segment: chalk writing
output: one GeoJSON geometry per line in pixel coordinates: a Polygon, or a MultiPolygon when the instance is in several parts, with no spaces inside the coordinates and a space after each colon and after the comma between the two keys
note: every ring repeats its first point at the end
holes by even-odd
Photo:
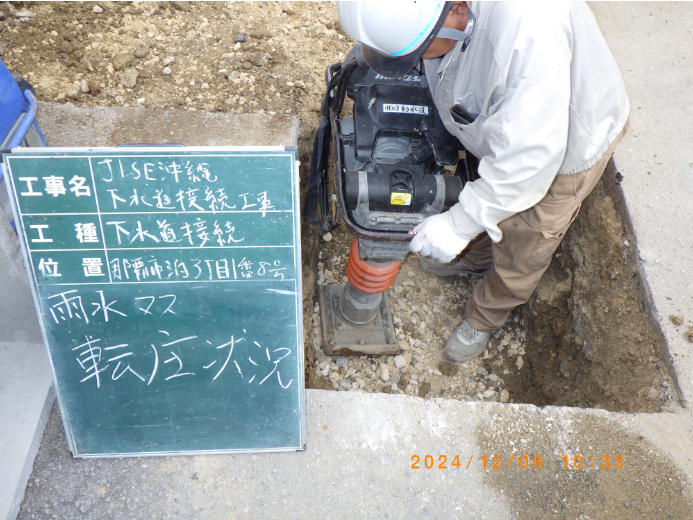
{"type": "MultiPolygon", "coordinates": [[[[159,376],[165,381],[186,376],[199,376],[212,383],[223,377],[236,378],[250,385],[275,384],[284,391],[290,387],[295,379],[281,376],[281,362],[292,354],[292,349],[285,347],[271,349],[262,346],[258,341],[246,341],[246,336],[238,337],[231,333],[229,340],[219,345],[195,335],[172,339],[169,332],[161,330],[162,337],[107,346],[103,339],[88,335],[73,341],[80,344],[71,349],[79,354],[75,359],[85,376],[79,382],[93,382],[98,390],[102,384],[101,374],[112,367],[111,380],[116,382],[127,372],[132,373],[134,383],[140,382],[148,386],[159,376]],[[186,364],[186,353],[201,348],[206,359],[196,364],[186,364]],[[160,352],[169,357],[160,364],[160,352]]],[[[248,332],[242,329],[244,335],[248,332]]]]}
{"type": "Polygon", "coordinates": [[[58,262],[53,261],[52,258],[45,259],[40,257],[38,268],[41,272],[44,277],[59,277],[62,275],[58,271],[58,262]]]}
{"type": "Polygon", "coordinates": [[[120,310],[114,306],[118,300],[107,301],[104,290],[88,291],[81,291],[73,289],[49,296],[47,300],[53,300],[52,305],[49,309],[55,323],[59,325],[72,319],[81,320],[89,324],[89,315],[93,318],[98,314],[106,323],[113,319],[113,314],[124,317],[141,313],[142,317],[147,315],[161,317],[167,314],[177,315],[173,308],[178,297],[174,294],[169,294],[157,296],[135,296],[130,303],[124,302],[120,310]],[[87,307],[95,307],[90,315],[85,312],[85,302],[87,307]]]}
{"type": "Polygon", "coordinates": [[[98,165],[105,165],[107,174],[100,179],[104,182],[110,183],[114,181],[114,176],[119,174],[120,179],[126,180],[159,181],[172,181],[176,184],[185,180],[195,183],[203,181],[212,183],[218,180],[217,176],[211,172],[207,162],[196,162],[192,160],[181,160],[175,159],[167,161],[159,161],[153,162],[137,160],[131,162],[119,158],[116,165],[113,158],[107,158],[95,163],[98,165]]]}
{"type": "Polygon", "coordinates": [[[252,211],[259,212],[264,216],[269,212],[276,209],[266,191],[255,194],[245,193],[234,196],[233,202],[229,197],[225,188],[214,188],[207,186],[200,186],[166,192],[161,188],[134,187],[125,189],[121,188],[109,188],[104,190],[109,194],[104,212],[115,211],[155,210],[189,212],[210,212],[214,213],[226,211],[252,211]]]}
{"type": "Polygon", "coordinates": [[[239,280],[256,278],[284,280],[287,268],[283,266],[281,260],[260,261],[256,263],[247,260],[245,256],[216,259],[202,259],[196,258],[165,260],[159,260],[153,255],[124,258],[114,257],[109,263],[112,280],[117,281],[192,280],[239,280]]]}

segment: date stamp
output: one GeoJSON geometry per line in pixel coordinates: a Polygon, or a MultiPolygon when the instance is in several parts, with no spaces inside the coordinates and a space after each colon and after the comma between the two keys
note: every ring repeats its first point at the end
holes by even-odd
{"type": "MultiPolygon", "coordinates": [[[[513,455],[504,457],[498,454],[490,455],[471,455],[465,465],[466,458],[458,454],[454,456],[440,455],[436,458],[431,455],[411,455],[411,469],[438,469],[442,470],[451,469],[468,469],[474,465],[480,466],[484,469],[510,469],[513,465],[522,469],[541,469],[544,462],[541,455],[513,455]]],[[[558,467],[577,470],[593,468],[610,469],[622,469],[624,465],[623,457],[619,454],[614,455],[588,456],[577,454],[573,456],[553,457],[549,459],[558,467]]]]}

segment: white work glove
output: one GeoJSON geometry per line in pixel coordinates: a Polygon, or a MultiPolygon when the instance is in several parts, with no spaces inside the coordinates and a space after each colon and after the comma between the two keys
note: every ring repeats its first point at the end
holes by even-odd
{"type": "Polygon", "coordinates": [[[413,230],[416,234],[409,245],[409,250],[415,253],[419,253],[424,256],[430,256],[443,263],[449,263],[468,245],[469,241],[461,237],[457,234],[452,226],[449,211],[441,214],[428,217],[419,225],[413,230]]]}

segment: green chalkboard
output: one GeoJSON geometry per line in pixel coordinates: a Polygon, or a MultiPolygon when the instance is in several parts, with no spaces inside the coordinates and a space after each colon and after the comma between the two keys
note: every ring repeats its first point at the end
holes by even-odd
{"type": "Polygon", "coordinates": [[[168,148],[52,149],[17,149],[4,157],[4,170],[27,263],[33,278],[33,290],[54,373],[57,393],[71,451],[77,457],[236,451],[299,450],[305,445],[299,225],[296,151],[279,148],[168,148]]]}

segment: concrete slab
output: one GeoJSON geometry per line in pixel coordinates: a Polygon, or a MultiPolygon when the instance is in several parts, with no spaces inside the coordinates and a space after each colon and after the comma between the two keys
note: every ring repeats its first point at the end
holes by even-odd
{"type": "Polygon", "coordinates": [[[275,115],[211,113],[177,110],[154,111],[141,108],[99,107],[90,107],[40,102],[39,123],[51,147],[76,146],[111,146],[128,143],[180,143],[190,146],[296,146],[299,134],[298,117],[289,115],[275,115]]]}
{"type": "Polygon", "coordinates": [[[52,417],[19,518],[101,519],[114,518],[194,518],[199,520],[283,518],[292,519],[337,519],[472,518],[492,520],[563,518],[568,519],[693,518],[693,509],[684,478],[671,460],[630,429],[626,415],[590,410],[465,402],[444,399],[428,400],[398,395],[310,390],[306,391],[308,447],[306,452],[277,454],[92,460],[71,460],[56,410],[52,417]],[[576,455],[582,455],[582,469],[574,469],[576,455]],[[602,468],[603,456],[609,456],[609,469],[602,468]],[[623,468],[618,467],[617,453],[623,456],[623,468]],[[564,455],[570,463],[566,470],[564,455]]]}
{"type": "MultiPolygon", "coordinates": [[[[16,264],[12,262],[2,249],[0,249],[0,282],[2,286],[2,297],[0,297],[0,342],[25,342],[43,344],[43,340],[37,318],[34,302],[29,288],[25,279],[26,275],[23,258],[19,258],[19,268],[25,272],[20,273],[15,269],[16,264]]],[[[0,215],[0,220],[4,219],[4,215],[0,215]]],[[[18,242],[15,234],[13,239],[18,242]]]]}
{"type": "Polygon", "coordinates": [[[50,409],[54,401],[51,372],[43,343],[0,342],[0,469],[0,518],[14,519],[24,498],[24,492],[43,434],[50,409]]]}
{"type": "Polygon", "coordinates": [[[0,469],[0,519],[14,519],[24,498],[24,492],[54,399],[51,374],[32,296],[29,288],[17,237],[4,212],[0,212],[0,307],[0,469]]]}

